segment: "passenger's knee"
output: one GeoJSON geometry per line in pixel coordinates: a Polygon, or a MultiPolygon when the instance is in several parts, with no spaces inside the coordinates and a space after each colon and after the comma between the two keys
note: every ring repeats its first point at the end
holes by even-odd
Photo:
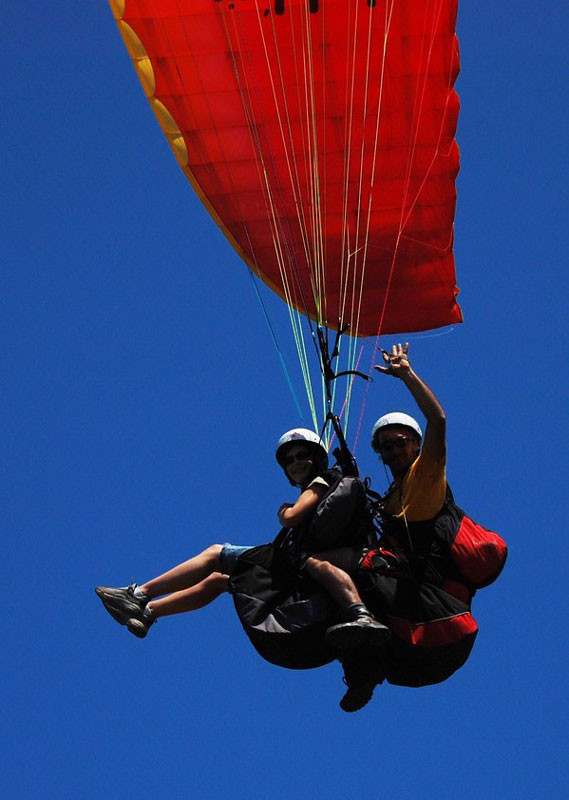
{"type": "Polygon", "coordinates": [[[216,585],[220,590],[224,591],[228,589],[229,576],[220,573],[216,573],[215,578],[216,576],[216,585]]]}
{"type": "Polygon", "coordinates": [[[216,571],[219,569],[220,563],[220,554],[223,548],[223,545],[217,544],[213,544],[208,547],[203,553],[203,554],[211,565],[216,571]]]}
{"type": "Polygon", "coordinates": [[[217,572],[209,576],[206,581],[208,588],[217,594],[227,591],[228,587],[228,576],[217,572]]]}

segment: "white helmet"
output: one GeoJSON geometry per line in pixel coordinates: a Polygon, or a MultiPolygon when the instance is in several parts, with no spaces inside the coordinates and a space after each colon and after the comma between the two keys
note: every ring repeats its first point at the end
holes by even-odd
{"type": "Polygon", "coordinates": [[[377,450],[376,445],[376,439],[378,431],[387,427],[395,425],[400,425],[409,428],[422,440],[422,431],[417,421],[411,416],[401,412],[391,412],[379,418],[375,423],[372,430],[371,442],[373,450],[377,450]]]}
{"type": "Polygon", "coordinates": [[[306,442],[310,444],[312,449],[317,450],[319,456],[327,461],[328,454],[319,435],[313,431],[305,428],[296,428],[288,431],[281,436],[277,443],[276,454],[276,459],[281,466],[284,466],[282,459],[287,445],[297,442],[306,442]]]}

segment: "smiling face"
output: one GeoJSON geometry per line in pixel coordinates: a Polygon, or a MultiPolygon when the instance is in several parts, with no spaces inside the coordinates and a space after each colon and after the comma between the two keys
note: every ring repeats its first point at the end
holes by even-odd
{"type": "Polygon", "coordinates": [[[375,448],[382,460],[389,468],[395,478],[403,476],[417,457],[420,450],[420,441],[414,432],[404,426],[393,425],[384,428],[379,431],[374,442],[375,448]]]}
{"type": "Polygon", "coordinates": [[[314,470],[314,457],[313,452],[310,447],[303,443],[292,443],[287,449],[282,458],[282,462],[286,473],[290,480],[296,485],[303,486],[307,484],[314,470]]]}

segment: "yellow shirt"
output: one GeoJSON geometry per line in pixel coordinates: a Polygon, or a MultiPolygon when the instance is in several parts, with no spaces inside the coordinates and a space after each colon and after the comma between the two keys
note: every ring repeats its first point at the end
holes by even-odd
{"type": "Polygon", "coordinates": [[[385,501],[385,509],[387,513],[401,517],[405,516],[408,522],[432,519],[440,510],[444,503],[446,495],[446,458],[438,461],[431,456],[428,450],[424,448],[412,464],[400,483],[396,482],[387,495],[385,501]]]}

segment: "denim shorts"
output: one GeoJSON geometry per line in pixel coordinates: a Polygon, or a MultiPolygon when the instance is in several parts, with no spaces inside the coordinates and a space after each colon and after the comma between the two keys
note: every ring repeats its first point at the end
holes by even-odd
{"type": "Polygon", "coordinates": [[[235,567],[238,557],[243,553],[253,547],[253,545],[247,546],[241,546],[233,545],[229,543],[225,543],[222,548],[219,558],[220,562],[221,573],[227,575],[231,575],[235,567]]]}

